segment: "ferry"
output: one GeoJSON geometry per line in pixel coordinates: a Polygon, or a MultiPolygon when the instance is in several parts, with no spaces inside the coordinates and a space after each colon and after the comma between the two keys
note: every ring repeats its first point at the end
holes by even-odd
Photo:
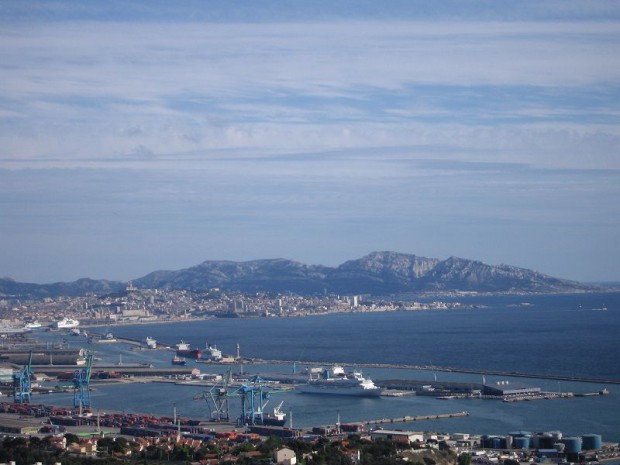
{"type": "Polygon", "coordinates": [[[207,343],[202,355],[202,358],[207,360],[218,361],[222,359],[222,352],[214,345],[207,343]]]}
{"type": "Polygon", "coordinates": [[[65,317],[61,320],[54,323],[54,326],[58,329],[68,329],[75,328],[79,326],[79,321],[75,319],[65,317]]]}
{"type": "Polygon", "coordinates": [[[334,365],[332,368],[325,369],[318,373],[309,370],[309,377],[307,383],[300,385],[299,389],[301,393],[314,394],[341,395],[369,397],[377,397],[381,395],[382,389],[376,386],[371,379],[363,377],[361,371],[346,372],[342,366],[334,365]]]}

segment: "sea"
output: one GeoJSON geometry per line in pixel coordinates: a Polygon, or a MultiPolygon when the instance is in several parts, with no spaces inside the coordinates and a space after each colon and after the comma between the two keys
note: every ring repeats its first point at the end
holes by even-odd
{"type": "MultiPolygon", "coordinates": [[[[244,374],[299,373],[311,362],[338,363],[350,367],[363,364],[391,364],[389,368],[363,368],[364,374],[374,380],[399,379],[454,381],[474,383],[516,381],[540,387],[545,391],[587,393],[607,388],[609,395],[509,403],[483,399],[458,399],[442,400],[427,396],[364,398],[310,395],[297,392],[274,392],[269,401],[273,407],[281,402],[294,427],[306,428],[314,426],[408,416],[429,415],[467,411],[470,415],[463,417],[393,424],[386,427],[419,431],[505,435],[513,431],[561,431],[566,437],[600,433],[605,441],[620,442],[620,384],[517,377],[458,372],[462,370],[489,370],[620,381],[620,292],[535,296],[473,296],[453,298],[465,306],[459,309],[330,314],[303,317],[222,318],[177,323],[125,325],[98,329],[122,337],[142,340],[151,337],[162,343],[173,345],[183,341],[199,349],[213,343],[226,354],[235,354],[238,346],[242,357],[291,361],[286,364],[256,364],[234,365],[233,370],[244,374]],[[425,365],[426,369],[397,368],[401,365],[425,365]],[[441,371],[438,367],[452,367],[452,371],[441,371]]],[[[92,393],[92,408],[99,411],[112,410],[170,416],[174,413],[190,418],[209,418],[209,410],[205,400],[194,400],[205,391],[205,387],[155,383],[133,383],[99,386],[92,393]]],[[[170,366],[171,352],[156,350],[136,350],[127,343],[92,344],[98,359],[112,363],[148,363],[157,366],[170,366]]],[[[72,405],[72,394],[49,394],[41,403],[72,405]]],[[[189,363],[205,373],[225,373],[229,366],[195,363],[189,363]]],[[[67,338],[71,346],[84,345],[84,340],[67,338]]],[[[235,415],[237,407],[233,402],[231,415],[235,415]]]]}

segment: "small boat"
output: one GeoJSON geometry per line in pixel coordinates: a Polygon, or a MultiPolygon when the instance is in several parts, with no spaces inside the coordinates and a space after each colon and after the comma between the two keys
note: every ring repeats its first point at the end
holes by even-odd
{"type": "Polygon", "coordinates": [[[184,358],[180,357],[179,357],[175,355],[172,359],[171,362],[174,366],[175,365],[185,366],[187,362],[184,358]]]}

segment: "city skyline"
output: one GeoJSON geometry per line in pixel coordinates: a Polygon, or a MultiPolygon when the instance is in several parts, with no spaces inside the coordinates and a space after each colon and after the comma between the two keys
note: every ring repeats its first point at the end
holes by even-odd
{"type": "Polygon", "coordinates": [[[337,1],[301,5],[294,2],[186,2],[142,1],[93,3],[60,0],[11,2],[0,5],[0,78],[3,83],[0,107],[0,275],[27,282],[72,281],[81,277],[129,281],[156,270],[186,268],[207,260],[288,259],[331,267],[380,249],[442,259],[453,255],[494,265],[504,263],[578,281],[620,281],[620,110],[620,61],[616,58],[620,37],[620,9],[615,2],[560,1],[540,2],[372,2],[337,1]]]}

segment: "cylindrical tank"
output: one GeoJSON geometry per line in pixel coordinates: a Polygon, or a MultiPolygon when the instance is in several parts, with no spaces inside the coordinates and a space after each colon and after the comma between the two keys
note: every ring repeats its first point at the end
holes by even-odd
{"type": "Polygon", "coordinates": [[[539,436],[539,443],[538,448],[541,449],[552,449],[554,444],[558,441],[557,440],[554,436],[549,433],[543,433],[543,434],[539,436]]]}
{"type": "Polygon", "coordinates": [[[501,448],[501,438],[497,436],[487,436],[483,441],[484,447],[486,448],[497,449],[501,448]]]}
{"type": "Polygon", "coordinates": [[[580,437],[565,437],[562,441],[565,445],[565,453],[570,454],[577,454],[581,452],[582,448],[582,441],[580,437]]]}
{"type": "Polygon", "coordinates": [[[556,443],[555,442],[554,447],[559,453],[563,453],[565,449],[565,445],[562,443],[556,443]]]}
{"type": "Polygon", "coordinates": [[[531,447],[534,449],[539,449],[540,447],[540,435],[541,434],[537,433],[531,436],[531,447]]]}
{"type": "Polygon", "coordinates": [[[531,437],[532,433],[527,431],[513,431],[515,432],[511,432],[508,434],[514,438],[519,437],[531,437]]]}
{"type": "Polygon", "coordinates": [[[517,449],[522,449],[520,450],[529,449],[530,447],[530,438],[526,436],[520,436],[514,438],[514,448],[517,449]]]}
{"type": "Polygon", "coordinates": [[[602,436],[598,434],[587,434],[582,436],[582,446],[583,450],[598,450],[602,448],[602,436]]]}
{"type": "Polygon", "coordinates": [[[502,448],[505,449],[511,449],[513,445],[513,437],[509,435],[502,438],[502,448]]]}

